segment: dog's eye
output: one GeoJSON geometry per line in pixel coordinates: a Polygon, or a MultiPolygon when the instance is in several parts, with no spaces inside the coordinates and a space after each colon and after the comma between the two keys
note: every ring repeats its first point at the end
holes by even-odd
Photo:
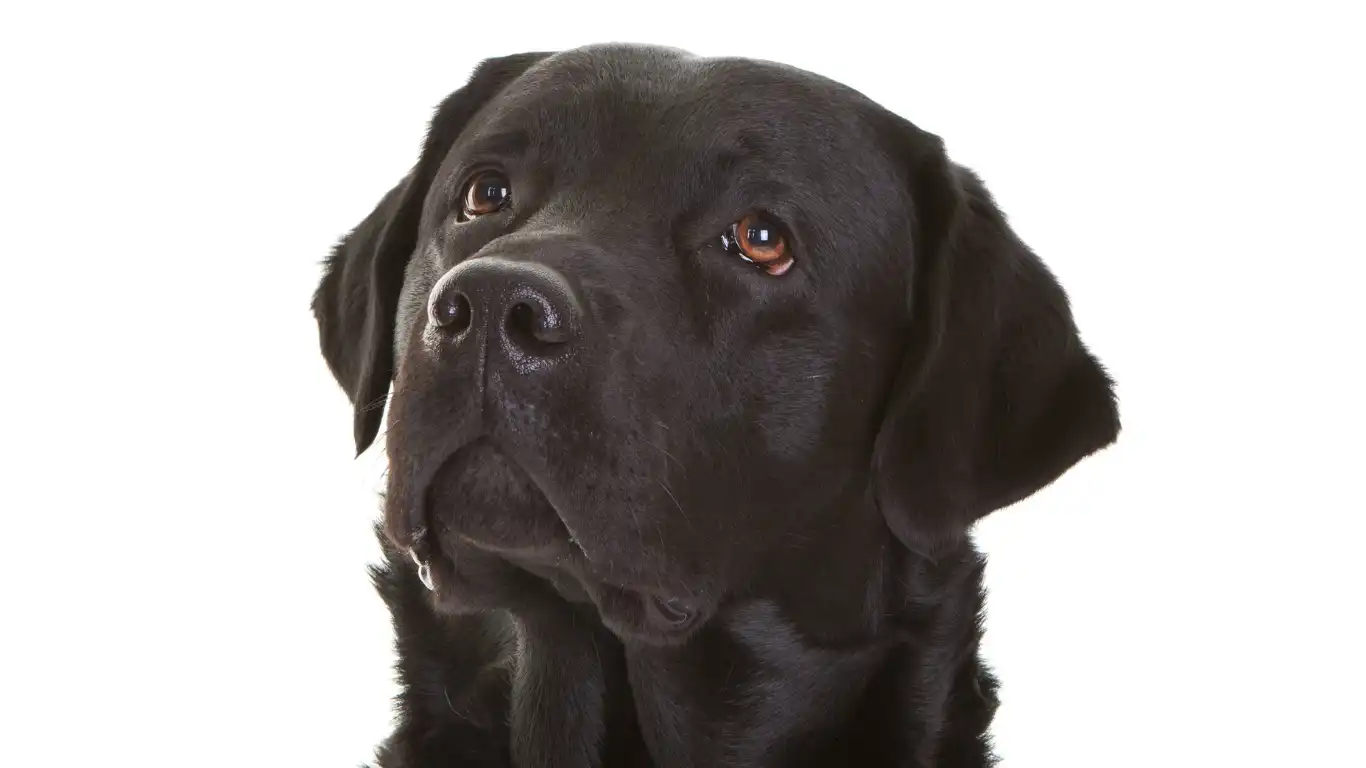
{"type": "Polygon", "coordinates": [[[467,182],[463,198],[463,213],[466,219],[489,214],[502,209],[510,202],[510,182],[502,173],[495,171],[483,171],[476,174],[467,182]]]}
{"type": "Polygon", "coordinates": [[[757,214],[750,214],[731,225],[722,236],[723,245],[727,251],[736,255],[773,276],[783,275],[793,266],[794,260],[790,254],[785,236],[777,225],[757,214]]]}

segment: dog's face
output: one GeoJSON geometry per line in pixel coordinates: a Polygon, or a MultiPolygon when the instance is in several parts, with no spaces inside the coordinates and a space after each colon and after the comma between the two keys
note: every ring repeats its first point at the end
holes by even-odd
{"type": "Polygon", "coordinates": [[[749,61],[701,59],[670,50],[613,46],[489,61],[437,111],[419,165],[335,251],[315,302],[328,361],[356,405],[359,448],[374,438],[389,381],[387,529],[394,542],[429,564],[439,599],[451,609],[526,608],[537,598],[592,602],[607,626],[627,640],[681,642],[797,543],[872,514],[908,546],[929,551],[957,540],[973,520],[1040,487],[1113,436],[1117,427],[1108,380],[1077,340],[1064,297],[1041,264],[1014,239],[976,179],[947,163],[939,142],[848,89],[791,68],[749,61]]]}

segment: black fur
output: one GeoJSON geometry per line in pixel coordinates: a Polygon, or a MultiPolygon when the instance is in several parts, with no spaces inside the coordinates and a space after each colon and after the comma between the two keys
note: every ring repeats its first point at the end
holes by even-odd
{"type": "Polygon", "coordinates": [[[394,615],[402,690],[397,729],[377,755],[384,766],[985,766],[997,683],[978,658],[983,563],[966,533],[976,519],[1034,493],[1119,433],[1110,379],[1080,341],[1062,288],[1009,227],[977,176],[947,160],[940,141],[844,86],[780,65],[628,45],[491,59],[438,108],[416,167],[332,253],[313,303],[328,364],[354,404],[358,451],[375,439],[391,384],[386,443],[390,465],[381,538],[388,556],[373,577],[394,615]],[[724,248],[721,232],[754,210],[778,224],[797,263],[786,275],[770,276],[724,248]],[[506,175],[512,191],[508,208],[466,221],[459,215],[466,178],[491,167],[506,175]],[[437,323],[428,302],[452,291],[474,297],[459,335],[437,323]],[[409,549],[429,565],[435,592],[421,585],[409,549]],[[503,296],[551,296],[548,311],[503,296]],[[473,289],[474,278],[529,282],[473,289]]]}

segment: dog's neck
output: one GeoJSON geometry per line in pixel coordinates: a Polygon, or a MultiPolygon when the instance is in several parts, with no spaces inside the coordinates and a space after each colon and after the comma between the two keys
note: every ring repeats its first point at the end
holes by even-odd
{"type": "Polygon", "coordinates": [[[908,553],[888,538],[855,560],[800,565],[805,577],[783,574],[782,589],[735,601],[683,647],[659,647],[620,643],[599,627],[588,628],[582,618],[546,623],[545,616],[522,625],[512,699],[512,748],[517,764],[580,766],[708,766],[883,765],[890,755],[901,756],[897,765],[986,766],[984,733],[994,708],[994,683],[977,660],[981,560],[969,544],[932,562],[908,553]]]}

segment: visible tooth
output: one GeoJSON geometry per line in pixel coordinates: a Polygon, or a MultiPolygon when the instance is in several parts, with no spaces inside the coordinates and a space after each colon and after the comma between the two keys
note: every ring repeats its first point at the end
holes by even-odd
{"type": "Polygon", "coordinates": [[[419,579],[429,591],[434,591],[434,583],[432,579],[429,564],[421,559],[414,549],[410,549],[408,553],[410,557],[417,567],[419,579]]]}

